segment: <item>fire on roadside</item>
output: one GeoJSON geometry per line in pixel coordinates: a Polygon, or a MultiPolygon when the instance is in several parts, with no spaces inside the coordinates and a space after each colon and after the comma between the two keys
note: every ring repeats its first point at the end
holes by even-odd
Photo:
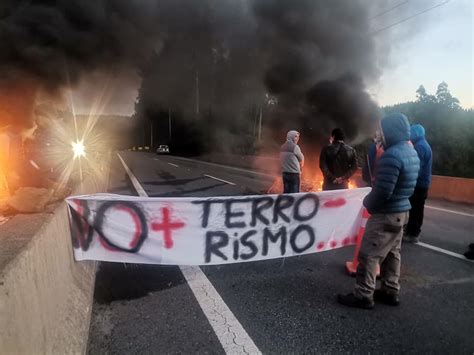
{"type": "MultiPolygon", "coordinates": [[[[323,180],[308,181],[302,180],[300,188],[302,192],[315,192],[323,190],[323,180]]],[[[281,177],[277,177],[272,185],[267,192],[269,194],[279,194],[283,193],[283,183],[281,177]]],[[[358,187],[355,182],[350,179],[348,185],[348,189],[354,189],[358,187]]]]}
{"type": "Polygon", "coordinates": [[[9,197],[9,191],[6,173],[6,166],[7,162],[8,148],[9,144],[7,135],[0,133],[0,201],[9,197]]]}
{"type": "MultiPolygon", "coordinates": [[[[315,192],[323,190],[323,178],[322,174],[318,171],[309,171],[305,169],[302,175],[300,186],[300,192],[315,192]]],[[[283,183],[281,177],[276,177],[272,185],[267,192],[269,194],[279,194],[283,193],[283,183]]],[[[348,189],[354,189],[358,187],[356,183],[354,178],[350,178],[348,182],[348,189]]]]}

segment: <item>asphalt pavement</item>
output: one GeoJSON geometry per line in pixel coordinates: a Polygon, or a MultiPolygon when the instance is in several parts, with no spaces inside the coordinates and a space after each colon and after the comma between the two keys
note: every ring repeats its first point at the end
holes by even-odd
{"type": "MultiPolygon", "coordinates": [[[[344,262],[353,258],[353,247],[296,257],[248,263],[200,267],[207,278],[248,335],[262,353],[443,353],[474,354],[474,263],[449,254],[460,255],[473,240],[474,219],[472,206],[461,205],[429,200],[423,231],[422,242],[441,250],[437,251],[418,245],[402,245],[401,306],[393,307],[377,304],[375,309],[367,311],[343,307],[335,301],[336,293],[351,291],[355,280],[344,273],[344,262]]],[[[178,267],[113,263],[103,262],[97,275],[88,353],[92,354],[167,353],[222,353],[226,352],[189,284],[178,267]]],[[[122,157],[148,195],[161,197],[243,195],[265,193],[273,182],[273,177],[237,168],[226,167],[175,157],[133,152],[120,152],[122,157]]],[[[120,161],[114,158],[110,180],[109,192],[127,195],[137,195],[120,161]]]]}

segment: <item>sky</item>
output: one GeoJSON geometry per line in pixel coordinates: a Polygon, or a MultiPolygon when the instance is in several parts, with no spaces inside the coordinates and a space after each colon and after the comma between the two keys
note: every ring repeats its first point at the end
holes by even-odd
{"type": "MultiPolygon", "coordinates": [[[[383,71],[379,82],[368,90],[380,105],[386,105],[415,100],[417,88],[422,85],[427,89],[428,93],[435,94],[438,84],[443,81],[447,82],[452,95],[459,99],[462,107],[467,108],[474,108],[473,92],[474,74],[473,62],[474,58],[473,33],[474,29],[473,24],[474,0],[453,0],[426,13],[399,24],[386,31],[382,31],[378,35],[382,41],[393,40],[394,42],[389,58],[389,62],[383,71]]],[[[384,27],[417,13],[437,4],[441,4],[445,0],[432,0],[428,1],[412,0],[415,6],[409,9],[407,4],[398,8],[382,17],[377,25],[384,27]]],[[[393,0],[392,7],[403,1],[393,0]]]]}
{"type": "MultiPolygon", "coordinates": [[[[443,81],[447,82],[452,95],[458,98],[463,108],[474,108],[474,63],[474,27],[473,23],[474,11],[474,0],[449,0],[445,4],[375,34],[375,41],[383,48],[389,48],[382,56],[381,75],[378,81],[370,84],[368,90],[376,102],[382,106],[416,100],[416,89],[422,84],[430,94],[435,94],[438,84],[443,81]]],[[[127,73],[108,79],[94,73],[83,79],[74,92],[74,103],[80,113],[88,113],[85,108],[91,107],[96,97],[105,90],[106,94],[102,100],[107,102],[103,108],[104,113],[130,115],[134,112],[134,104],[139,91],[140,79],[132,73],[127,73]]],[[[394,7],[396,8],[372,20],[370,25],[374,32],[396,23],[436,5],[443,3],[448,0],[379,0],[378,14],[394,7]]]]}

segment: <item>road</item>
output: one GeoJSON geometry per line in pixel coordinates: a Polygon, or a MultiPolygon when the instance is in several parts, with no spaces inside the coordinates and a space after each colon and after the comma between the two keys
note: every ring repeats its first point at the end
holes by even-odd
{"type": "MultiPolygon", "coordinates": [[[[291,258],[220,266],[209,266],[200,268],[217,292],[216,307],[222,302],[229,310],[250,341],[263,353],[380,352],[391,353],[459,353],[472,354],[474,350],[474,263],[466,260],[421,246],[403,244],[401,306],[397,308],[378,304],[374,310],[368,311],[346,308],[336,303],[335,294],[352,290],[354,279],[344,274],[344,261],[352,259],[353,247],[291,258]]],[[[92,354],[107,353],[119,354],[132,353],[233,353],[222,343],[222,334],[217,333],[198,302],[199,296],[186,280],[179,267],[109,263],[101,263],[97,276],[88,353],[92,354]]],[[[271,177],[235,168],[231,168],[169,156],[159,156],[148,153],[122,152],[121,156],[149,196],[208,196],[257,194],[266,191],[272,183],[271,177]]],[[[456,255],[465,251],[474,227],[473,211],[470,206],[429,201],[422,241],[456,255]]],[[[136,195],[119,159],[113,161],[109,192],[130,195],[136,195]]]]}

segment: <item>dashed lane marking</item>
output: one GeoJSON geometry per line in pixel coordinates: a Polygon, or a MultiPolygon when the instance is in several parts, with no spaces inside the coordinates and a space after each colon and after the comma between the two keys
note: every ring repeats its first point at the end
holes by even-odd
{"type": "Polygon", "coordinates": [[[174,156],[171,157],[174,159],[192,162],[206,165],[218,167],[245,173],[249,173],[251,174],[273,179],[278,177],[279,176],[259,172],[247,169],[239,168],[226,165],[219,164],[198,160],[180,157],[174,156]]]}
{"type": "MultiPolygon", "coordinates": [[[[221,297],[207,277],[198,266],[180,266],[180,269],[195,297],[224,349],[226,354],[261,354],[261,352],[221,297]]],[[[117,153],[119,158],[133,185],[139,196],[149,197],[135,176],[128,167],[120,155],[117,153]]]]}
{"type": "Polygon", "coordinates": [[[226,181],[228,180],[221,179],[217,177],[215,177],[211,175],[204,174],[204,176],[218,181],[226,183],[230,185],[234,185],[235,186],[236,184],[232,182],[226,181]]]}
{"type": "MultiPolygon", "coordinates": [[[[172,163],[168,162],[166,163],[177,168],[179,168],[179,165],[172,163]]],[[[153,160],[157,161],[161,161],[161,160],[157,158],[153,158],[153,160]]]]}

